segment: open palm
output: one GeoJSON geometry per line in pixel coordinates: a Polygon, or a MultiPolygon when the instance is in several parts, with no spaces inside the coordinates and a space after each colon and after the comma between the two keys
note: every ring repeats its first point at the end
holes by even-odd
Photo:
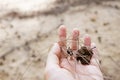
{"type": "MultiPolygon", "coordinates": [[[[63,47],[66,46],[66,28],[65,26],[61,26],[59,29],[59,43],[55,43],[53,47],[48,55],[47,64],[46,63],[45,78],[47,80],[103,80],[103,77],[99,67],[99,63],[97,59],[97,55],[98,53],[96,48],[93,49],[93,57],[92,57],[90,65],[83,65],[79,62],[75,61],[75,59],[70,59],[66,58],[63,54],[65,53],[61,52],[61,51],[60,47],[63,46],[63,47]],[[60,44],[61,42],[62,44],[62,45],[60,44]]],[[[72,41],[71,48],[72,50],[76,50],[78,48],[78,44],[77,41],[75,41],[78,37],[79,39],[79,30],[75,29],[72,32],[72,41]]],[[[86,47],[90,47],[91,48],[95,47],[95,44],[90,42],[92,41],[91,40],[89,36],[87,34],[84,39],[84,44],[86,47]]]]}

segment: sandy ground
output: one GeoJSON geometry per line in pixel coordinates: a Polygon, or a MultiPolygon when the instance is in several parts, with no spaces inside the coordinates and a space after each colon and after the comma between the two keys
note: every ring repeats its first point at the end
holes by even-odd
{"type": "Polygon", "coordinates": [[[57,33],[59,25],[63,24],[67,26],[68,30],[68,35],[70,35],[71,30],[76,27],[77,28],[81,31],[81,36],[82,36],[87,33],[88,34],[92,37],[92,41],[96,43],[99,50],[102,70],[105,76],[105,80],[120,80],[120,75],[119,77],[120,71],[120,38],[120,2],[119,0],[113,1],[115,0],[100,0],[102,1],[96,0],[73,0],[75,1],[69,0],[56,0],[58,1],[52,0],[35,0],[37,1],[31,0],[13,0],[15,1],[9,0],[3,0],[5,1],[0,0],[0,80],[43,80],[44,71],[47,55],[53,43],[57,42],[58,38],[57,33]]]}

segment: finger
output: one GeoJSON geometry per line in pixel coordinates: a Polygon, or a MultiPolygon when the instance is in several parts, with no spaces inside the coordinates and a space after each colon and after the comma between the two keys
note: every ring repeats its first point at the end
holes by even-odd
{"type": "Polygon", "coordinates": [[[99,66],[99,59],[98,55],[99,55],[98,51],[96,47],[96,45],[97,44],[93,43],[92,42],[91,47],[93,54],[91,61],[91,63],[97,66],[99,66]]]}
{"type": "Polygon", "coordinates": [[[46,66],[47,71],[49,69],[57,68],[60,68],[59,63],[60,49],[59,45],[56,43],[55,43],[50,52],[48,55],[46,66]]]}
{"type": "Polygon", "coordinates": [[[98,58],[99,52],[98,51],[95,43],[91,43],[91,47],[93,54],[94,59],[95,58],[98,58]]]}
{"type": "Polygon", "coordinates": [[[75,28],[72,32],[72,42],[71,46],[72,50],[76,50],[78,48],[79,44],[78,45],[79,41],[79,30],[75,28]]]}
{"type": "Polygon", "coordinates": [[[91,39],[89,35],[87,33],[84,37],[84,44],[86,47],[90,47],[91,45],[91,39]]]}
{"type": "Polygon", "coordinates": [[[67,36],[66,31],[66,27],[63,25],[61,25],[59,29],[58,36],[59,34],[59,42],[60,46],[66,46],[66,34],[67,36]]]}

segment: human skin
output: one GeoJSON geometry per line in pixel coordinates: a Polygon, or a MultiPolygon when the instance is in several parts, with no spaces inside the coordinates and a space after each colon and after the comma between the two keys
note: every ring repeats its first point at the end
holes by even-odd
{"type": "MultiPolygon", "coordinates": [[[[75,59],[69,59],[69,60],[62,54],[64,54],[61,50],[60,48],[61,46],[58,44],[61,43],[63,43],[62,47],[67,46],[66,45],[66,35],[67,37],[66,31],[66,27],[63,25],[59,27],[59,31],[58,34],[59,38],[59,42],[54,44],[48,55],[45,71],[45,80],[103,80],[103,76],[101,71],[100,71],[98,58],[96,57],[98,57],[98,53],[97,48],[92,49],[93,53],[92,60],[91,58],[91,63],[88,65],[82,65],[79,61],[79,63],[74,60],[75,59]]],[[[79,39],[80,33],[78,29],[73,29],[72,34],[72,39],[71,48],[72,50],[76,50],[78,48],[77,44],[78,45],[77,41],[75,41],[78,37],[79,39]]],[[[85,35],[84,38],[84,46],[91,48],[96,47],[95,44],[96,43],[91,43],[91,38],[87,35],[85,35]]]]}

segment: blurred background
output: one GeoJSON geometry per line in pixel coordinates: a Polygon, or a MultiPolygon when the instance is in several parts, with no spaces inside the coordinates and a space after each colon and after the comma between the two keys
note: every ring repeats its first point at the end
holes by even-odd
{"type": "Polygon", "coordinates": [[[120,0],[0,0],[0,80],[44,80],[43,75],[44,75],[44,71],[46,59],[49,51],[53,43],[57,42],[58,38],[57,34],[58,28],[61,24],[67,25],[66,26],[68,30],[68,35],[70,35],[71,30],[76,27],[77,28],[81,31],[81,36],[82,36],[87,33],[88,34],[92,37],[92,42],[96,43],[99,50],[101,63],[102,72],[103,72],[105,80],[120,80],[120,26],[120,0]]]}

